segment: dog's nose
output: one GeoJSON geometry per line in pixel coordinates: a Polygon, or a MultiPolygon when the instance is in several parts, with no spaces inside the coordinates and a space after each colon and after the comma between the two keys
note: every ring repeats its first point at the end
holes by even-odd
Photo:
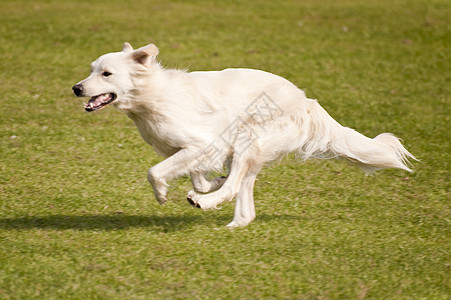
{"type": "Polygon", "coordinates": [[[79,84],[72,86],[73,91],[76,96],[81,97],[83,94],[83,86],[79,84]]]}

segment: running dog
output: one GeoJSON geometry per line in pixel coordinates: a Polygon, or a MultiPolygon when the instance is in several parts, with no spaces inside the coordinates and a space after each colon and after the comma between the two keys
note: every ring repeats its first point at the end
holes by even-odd
{"type": "Polygon", "coordinates": [[[190,175],[194,190],[188,192],[187,198],[191,205],[205,210],[216,208],[223,202],[236,198],[234,218],[229,227],[247,226],[255,217],[253,194],[254,183],[258,174],[264,166],[293,152],[302,159],[315,158],[341,158],[347,160],[368,172],[386,168],[397,168],[412,172],[407,163],[409,158],[416,159],[403,146],[397,137],[389,133],[383,133],[373,138],[369,138],[352,129],[339,124],[314,100],[307,98],[304,92],[284,78],[263,71],[248,69],[228,69],[220,71],[194,72],[166,69],[157,61],[158,48],[153,44],[134,50],[129,43],[125,43],[121,52],[111,53],[101,56],[91,64],[91,74],[72,88],[77,97],[91,97],[84,107],[87,112],[97,111],[111,104],[134,121],[143,139],[166,159],[149,169],[148,178],[158,202],[163,205],[167,200],[168,180],[184,175],[190,175]],[[228,169],[228,176],[209,179],[208,174],[213,171],[222,170],[225,165],[228,169]]]}

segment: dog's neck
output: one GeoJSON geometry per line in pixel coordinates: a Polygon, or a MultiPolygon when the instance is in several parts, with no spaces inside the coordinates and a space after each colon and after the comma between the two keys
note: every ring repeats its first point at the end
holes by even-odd
{"type": "Polygon", "coordinates": [[[161,94],[162,96],[164,90],[168,89],[170,83],[166,74],[172,70],[166,70],[162,65],[156,62],[149,69],[137,71],[134,76],[135,88],[129,92],[129,94],[121,101],[117,103],[113,103],[118,110],[124,112],[133,119],[131,116],[138,116],[142,114],[148,115],[152,115],[157,112],[158,104],[162,99],[161,94]]]}

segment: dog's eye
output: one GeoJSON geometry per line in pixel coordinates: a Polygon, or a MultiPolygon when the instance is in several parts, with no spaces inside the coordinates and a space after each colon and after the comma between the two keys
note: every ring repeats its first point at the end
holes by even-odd
{"type": "Polygon", "coordinates": [[[112,73],[105,71],[102,73],[102,76],[107,77],[112,75],[112,73]]]}

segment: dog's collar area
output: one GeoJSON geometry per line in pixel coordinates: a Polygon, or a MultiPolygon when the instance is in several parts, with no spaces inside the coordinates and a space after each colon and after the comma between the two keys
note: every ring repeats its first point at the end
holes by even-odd
{"type": "Polygon", "coordinates": [[[87,112],[90,112],[98,110],[104,107],[114,101],[117,97],[117,95],[113,93],[105,93],[92,97],[89,101],[89,102],[84,104],[84,107],[87,112]]]}

